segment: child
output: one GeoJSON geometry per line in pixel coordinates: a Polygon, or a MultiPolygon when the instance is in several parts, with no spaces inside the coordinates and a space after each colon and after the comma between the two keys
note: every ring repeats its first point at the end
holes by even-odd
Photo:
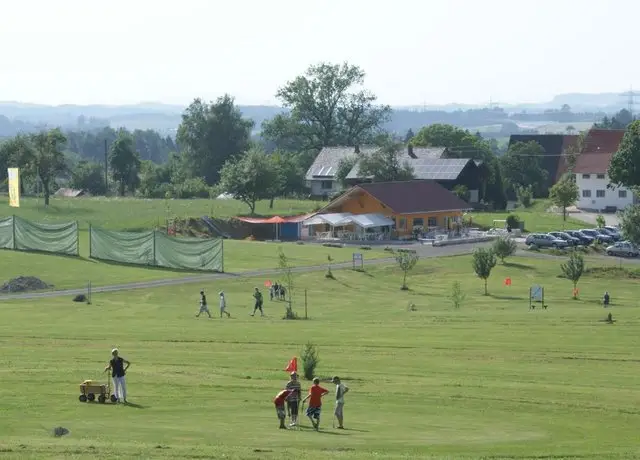
{"type": "Polygon", "coordinates": [[[319,386],[320,382],[318,378],[313,378],[313,386],[309,390],[309,394],[304,398],[303,403],[310,399],[306,414],[309,419],[317,432],[319,429],[320,418],[322,401],[322,397],[329,393],[329,391],[319,386]]]}
{"type": "Polygon", "coordinates": [[[204,293],[204,291],[200,291],[200,297],[201,295],[200,304],[200,308],[199,313],[195,316],[198,317],[203,313],[207,313],[207,314],[211,319],[211,315],[208,308],[207,303],[206,297],[204,293]]]}
{"type": "Polygon", "coordinates": [[[286,429],[285,423],[286,415],[285,406],[285,402],[293,392],[293,390],[286,390],[286,389],[279,392],[276,396],[273,401],[275,405],[277,416],[280,422],[279,429],[286,429]]]}
{"type": "Polygon", "coordinates": [[[231,315],[226,310],[226,301],[223,290],[222,292],[221,290],[219,294],[220,296],[220,306],[219,304],[220,312],[220,318],[222,318],[223,314],[226,314],[229,319],[231,315]]]}
{"type": "Polygon", "coordinates": [[[344,395],[350,390],[347,386],[343,384],[338,376],[334,376],[332,379],[332,383],[336,384],[336,405],[335,409],[334,414],[338,421],[339,426],[337,427],[340,429],[344,429],[343,424],[343,415],[344,399],[344,395]]]}
{"type": "Polygon", "coordinates": [[[255,302],[254,310],[251,316],[254,316],[257,310],[260,310],[261,316],[264,316],[263,309],[263,300],[262,293],[260,292],[258,287],[255,287],[255,291],[253,295],[255,302]]]}

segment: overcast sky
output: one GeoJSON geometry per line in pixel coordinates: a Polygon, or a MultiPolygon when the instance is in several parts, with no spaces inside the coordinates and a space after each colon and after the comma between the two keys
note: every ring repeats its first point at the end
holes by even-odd
{"type": "Polygon", "coordinates": [[[385,103],[396,105],[443,104],[453,102],[475,103],[547,101],[557,93],[627,91],[632,84],[640,88],[640,60],[635,52],[639,41],[640,1],[628,0],[383,0],[326,0],[322,1],[266,0],[3,0],[0,12],[0,100],[56,104],[119,104],[146,101],[186,104],[196,97],[211,99],[228,92],[241,104],[272,104],[277,87],[319,61],[341,62],[345,59],[367,71],[366,85],[385,103]]]}

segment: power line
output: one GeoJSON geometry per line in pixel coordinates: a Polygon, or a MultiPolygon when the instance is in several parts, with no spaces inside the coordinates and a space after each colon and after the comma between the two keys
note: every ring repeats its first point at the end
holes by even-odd
{"type": "Polygon", "coordinates": [[[633,116],[634,111],[635,103],[636,105],[635,97],[640,96],[640,92],[634,92],[631,86],[630,90],[626,92],[620,94],[620,96],[627,98],[627,102],[628,110],[633,116]]]}

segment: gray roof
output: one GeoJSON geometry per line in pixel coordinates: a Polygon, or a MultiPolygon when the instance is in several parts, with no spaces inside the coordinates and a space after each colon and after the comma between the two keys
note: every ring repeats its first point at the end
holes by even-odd
{"type": "Polygon", "coordinates": [[[410,161],[409,163],[414,169],[414,174],[417,179],[444,180],[456,180],[468,163],[473,160],[467,159],[445,159],[419,158],[410,161]]]}
{"type": "MultiPolygon", "coordinates": [[[[410,157],[406,149],[400,158],[402,163],[407,162],[414,170],[415,179],[428,180],[456,180],[468,163],[473,160],[467,159],[453,159],[441,158],[445,154],[446,148],[442,147],[414,148],[413,153],[417,158],[410,157]]],[[[347,179],[364,179],[360,175],[359,165],[357,162],[347,176],[347,179]]]]}
{"type": "MultiPolygon", "coordinates": [[[[345,147],[325,147],[321,150],[308,170],[306,174],[306,180],[321,179],[330,179],[335,177],[341,160],[357,155],[354,147],[345,147]]],[[[377,150],[377,147],[360,147],[361,154],[366,154],[377,150]]]]}

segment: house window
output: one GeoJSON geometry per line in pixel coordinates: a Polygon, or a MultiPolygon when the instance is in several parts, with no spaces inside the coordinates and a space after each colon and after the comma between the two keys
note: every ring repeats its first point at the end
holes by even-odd
{"type": "Polygon", "coordinates": [[[625,190],[619,190],[618,193],[619,198],[627,198],[627,191],[625,190]]]}
{"type": "Polygon", "coordinates": [[[590,198],[591,196],[591,190],[582,190],[582,197],[585,198],[590,198]]]}
{"type": "Polygon", "coordinates": [[[321,181],[321,189],[325,190],[329,190],[333,188],[333,181],[329,180],[325,180],[321,181]]]}
{"type": "Polygon", "coordinates": [[[413,221],[413,227],[422,227],[424,226],[424,222],[423,218],[414,218],[413,221]]]}
{"type": "Polygon", "coordinates": [[[597,179],[605,179],[605,174],[597,174],[597,179]]]}
{"type": "Polygon", "coordinates": [[[397,219],[398,223],[397,225],[399,230],[405,230],[407,227],[407,219],[404,217],[400,217],[397,219]]]}
{"type": "Polygon", "coordinates": [[[597,190],[596,193],[596,198],[604,198],[605,196],[605,190],[597,190]]]}
{"type": "Polygon", "coordinates": [[[437,218],[435,217],[429,217],[428,220],[428,227],[437,227],[437,218]]]}
{"type": "Polygon", "coordinates": [[[590,179],[590,174],[582,174],[582,178],[585,179],[590,179]]]}

